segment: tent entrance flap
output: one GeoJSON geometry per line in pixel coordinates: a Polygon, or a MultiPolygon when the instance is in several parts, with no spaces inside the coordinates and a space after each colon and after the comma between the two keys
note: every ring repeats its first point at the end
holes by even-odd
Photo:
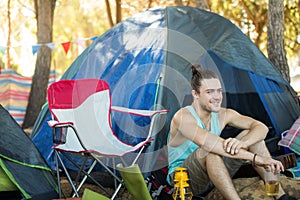
{"type": "Polygon", "coordinates": [[[293,94],[286,85],[284,85],[281,83],[263,76],[253,73],[248,72],[250,77],[264,106],[264,107],[267,112],[277,136],[280,137],[282,132],[288,129],[292,124],[298,114],[296,113],[299,109],[299,104],[293,102],[297,102],[293,98],[293,94]]]}

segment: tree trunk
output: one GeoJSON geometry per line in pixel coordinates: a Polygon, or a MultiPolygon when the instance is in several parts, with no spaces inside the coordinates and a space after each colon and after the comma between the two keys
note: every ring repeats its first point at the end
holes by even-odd
{"type": "Polygon", "coordinates": [[[121,22],[122,18],[122,14],[121,5],[121,3],[122,5],[121,0],[116,0],[116,24],[120,22],[121,22]]]}
{"type": "Polygon", "coordinates": [[[289,69],[289,68],[286,57],[286,52],[284,44],[284,0],[269,0],[268,13],[268,40],[267,45],[268,55],[269,59],[282,75],[286,81],[290,82],[289,69]]]}
{"type": "Polygon", "coordinates": [[[114,25],[114,23],[112,17],[111,9],[110,5],[109,0],[105,0],[106,4],[106,6],[107,14],[110,26],[111,27],[115,26],[114,25]]]}
{"type": "Polygon", "coordinates": [[[183,6],[183,4],[182,0],[175,0],[175,5],[179,6],[183,6]]]}
{"type": "Polygon", "coordinates": [[[9,69],[11,68],[10,63],[11,63],[10,60],[11,60],[10,55],[11,38],[11,24],[10,9],[10,5],[11,1],[9,0],[8,0],[7,9],[8,26],[8,31],[7,46],[7,67],[5,68],[9,69]]]}
{"type": "MultiPolygon", "coordinates": [[[[46,92],[48,85],[50,71],[51,61],[51,49],[44,45],[42,45],[37,53],[37,57],[34,74],[32,80],[31,90],[29,95],[29,99],[23,124],[22,128],[28,128],[33,126],[40,112],[42,107],[46,100],[46,92]]],[[[35,2],[37,25],[37,32],[38,44],[52,43],[53,20],[55,5],[56,0],[37,0],[33,2],[35,2]]]]}
{"type": "Polygon", "coordinates": [[[151,8],[152,6],[152,4],[153,0],[148,0],[148,8],[151,8]]]}
{"type": "Polygon", "coordinates": [[[210,10],[207,0],[195,0],[196,6],[196,7],[207,10],[210,10]]]}

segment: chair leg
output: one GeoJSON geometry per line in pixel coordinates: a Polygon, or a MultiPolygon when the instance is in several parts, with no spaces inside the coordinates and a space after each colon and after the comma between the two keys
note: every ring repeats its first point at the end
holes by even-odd
{"type": "Polygon", "coordinates": [[[59,198],[62,198],[61,184],[60,179],[60,173],[59,175],[60,171],[59,173],[58,160],[58,156],[56,152],[55,151],[56,166],[57,180],[58,190],[59,198]]]}
{"type": "MultiPolygon", "coordinates": [[[[84,183],[88,177],[88,175],[85,175],[81,181],[77,188],[77,191],[79,191],[84,183]]],[[[94,167],[95,167],[96,163],[95,161],[94,161],[91,166],[87,172],[87,174],[90,174],[94,167]]]]}
{"type": "Polygon", "coordinates": [[[120,184],[122,181],[119,177],[108,168],[100,159],[95,156],[93,156],[96,161],[97,159],[97,162],[111,174],[120,184]]]}
{"type": "Polygon", "coordinates": [[[81,165],[77,174],[77,176],[75,180],[76,185],[79,181],[81,176],[81,172],[85,171],[84,170],[84,167],[88,159],[88,157],[85,157],[85,158],[81,165]]]}
{"type": "MultiPolygon", "coordinates": [[[[108,195],[110,196],[111,194],[107,192],[107,190],[96,180],[92,177],[91,178],[90,174],[94,168],[97,163],[96,159],[92,164],[88,171],[86,171],[88,172],[82,171],[86,173],[82,180],[81,181],[77,188],[77,191],[79,191],[86,180],[88,178],[92,179],[93,182],[99,187],[108,195]]],[[[75,197],[75,195],[72,196],[75,197]]]]}
{"type": "Polygon", "coordinates": [[[111,198],[111,200],[116,199],[114,198],[118,195],[117,194],[121,188],[123,184],[123,180],[118,177],[115,172],[116,172],[115,167],[116,169],[115,165],[115,161],[113,157],[112,159],[113,159],[112,163],[113,161],[114,171],[113,173],[100,159],[95,156],[93,156],[96,161],[103,167],[114,177],[115,185],[115,191],[111,198]],[[118,180],[119,184],[116,188],[116,183],[118,180]]]}
{"type": "MultiPolygon", "coordinates": [[[[85,176],[83,177],[84,181],[83,182],[81,181],[80,185],[81,185],[80,187],[82,186],[87,178],[87,177],[89,178],[99,187],[108,195],[110,196],[111,194],[108,192],[107,191],[98,181],[93,178],[90,174],[92,171],[97,162],[96,159],[92,164],[92,165],[89,169],[87,173],[85,170],[79,171],[80,174],[82,172],[85,176]]],[[[80,169],[84,169],[82,168],[84,167],[80,166],[66,154],[62,152],[65,157],[77,168],[80,169]]],[[[78,187],[76,191],[78,192],[80,188],[79,188],[78,187]]],[[[75,197],[75,194],[73,194],[73,197],[75,197]]],[[[84,161],[83,165],[85,163],[84,161]]]]}
{"type": "MultiPolygon", "coordinates": [[[[116,166],[115,162],[115,158],[113,156],[112,160],[113,168],[113,173],[116,174],[116,171],[115,166],[116,166]]],[[[114,177],[114,184],[116,190],[117,187],[117,181],[114,177]]]]}
{"type": "Polygon", "coordinates": [[[123,184],[123,182],[120,182],[114,193],[111,198],[111,200],[114,200],[117,195],[123,184]]]}
{"type": "Polygon", "coordinates": [[[142,146],[134,160],[131,164],[132,165],[136,164],[136,163],[140,156],[143,151],[144,151],[145,147],[146,146],[142,146]]]}
{"type": "MultiPolygon", "coordinates": [[[[79,195],[74,184],[73,183],[73,182],[64,164],[57,151],[55,151],[57,157],[62,166],[65,173],[69,182],[70,183],[73,190],[76,195],[76,197],[79,197],[79,195]]],[[[59,179],[58,181],[60,181],[59,179]]]]}

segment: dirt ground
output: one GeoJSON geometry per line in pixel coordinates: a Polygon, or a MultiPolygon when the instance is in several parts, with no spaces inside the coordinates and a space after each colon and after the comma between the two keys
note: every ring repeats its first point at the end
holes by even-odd
{"type": "MultiPolygon", "coordinates": [[[[87,183],[83,185],[84,186],[80,189],[79,194],[81,196],[82,196],[85,189],[87,188],[93,191],[101,194],[105,196],[109,197],[101,188],[94,184],[88,183],[87,183]]],[[[62,178],[61,183],[61,185],[62,191],[66,198],[68,198],[72,196],[72,190],[71,186],[67,180],[66,178],[62,178]]],[[[134,200],[130,193],[123,187],[122,187],[118,193],[116,200],[134,200]]],[[[113,194],[114,191],[115,190],[109,187],[105,187],[105,188],[109,193],[113,194]]]]}

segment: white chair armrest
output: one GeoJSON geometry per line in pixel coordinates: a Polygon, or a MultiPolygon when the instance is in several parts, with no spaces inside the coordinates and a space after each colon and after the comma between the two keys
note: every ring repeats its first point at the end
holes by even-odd
{"type": "Polygon", "coordinates": [[[140,116],[146,116],[151,117],[156,114],[165,114],[170,111],[166,110],[147,110],[133,109],[117,106],[111,106],[111,109],[115,111],[125,113],[132,114],[140,116]]]}
{"type": "Polygon", "coordinates": [[[50,120],[49,119],[48,124],[51,128],[58,126],[64,126],[65,125],[66,126],[73,125],[73,122],[59,122],[55,120],[50,120]]]}

